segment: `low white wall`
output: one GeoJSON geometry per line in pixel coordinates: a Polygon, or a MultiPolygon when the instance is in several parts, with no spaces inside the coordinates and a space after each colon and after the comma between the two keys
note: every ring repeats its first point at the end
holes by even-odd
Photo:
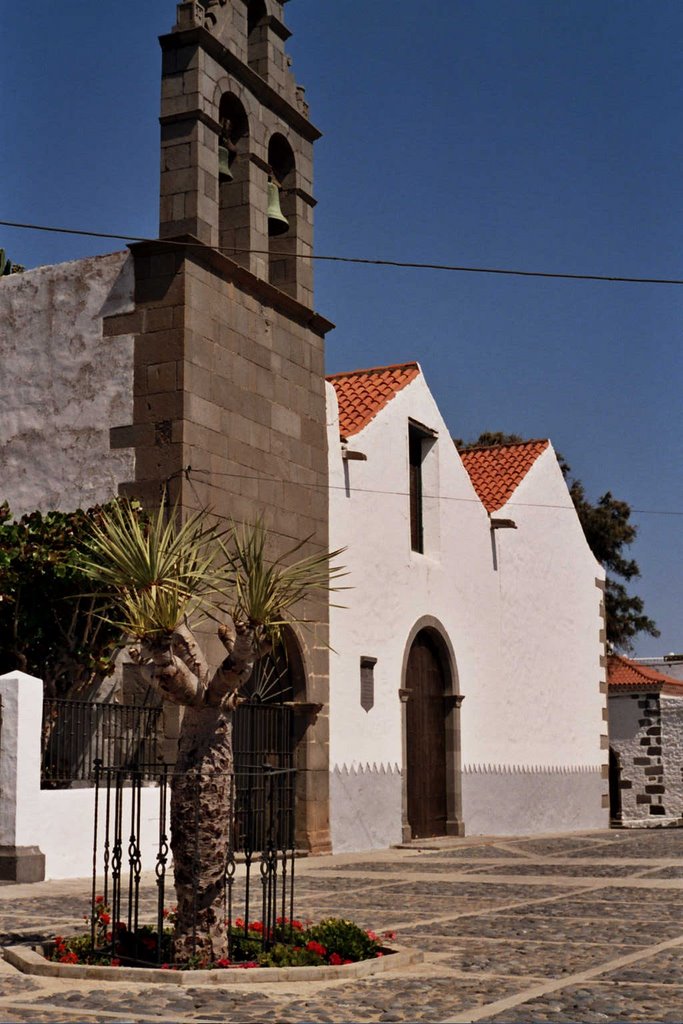
{"type": "MultiPolygon", "coordinates": [[[[0,848],[16,848],[21,851],[37,847],[45,857],[45,879],[60,879],[86,877],[92,874],[93,856],[95,788],[81,788],[65,790],[42,790],[40,786],[42,708],[42,681],[20,672],[0,676],[0,698],[2,702],[2,730],[0,737],[0,848]]],[[[159,791],[154,787],[144,787],[141,793],[139,844],[142,856],[142,870],[154,870],[159,829],[159,791]]],[[[125,790],[123,800],[122,822],[123,872],[128,871],[128,843],[131,830],[131,790],[125,790]]],[[[105,790],[100,789],[100,833],[98,839],[98,871],[101,867],[105,836],[105,790]]]]}
{"type": "MultiPolygon", "coordinates": [[[[69,790],[40,790],[33,805],[34,844],[39,846],[46,858],[45,879],[62,879],[88,877],[92,874],[93,856],[95,789],[86,788],[69,790]]],[[[158,840],[159,818],[159,790],[155,787],[143,788],[141,795],[140,844],[143,871],[154,871],[158,840]]],[[[130,790],[124,792],[122,842],[123,855],[122,872],[127,878],[128,868],[128,841],[130,833],[130,790]]],[[[97,854],[98,874],[102,873],[104,841],[104,791],[100,795],[100,816],[97,854]]]]}

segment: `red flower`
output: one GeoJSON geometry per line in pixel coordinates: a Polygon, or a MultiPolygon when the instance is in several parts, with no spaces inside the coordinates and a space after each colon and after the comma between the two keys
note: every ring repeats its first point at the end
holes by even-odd
{"type": "Polygon", "coordinates": [[[396,931],[386,931],[383,933],[383,937],[387,939],[391,940],[395,939],[396,935],[396,931]]]}
{"type": "Polygon", "coordinates": [[[104,926],[108,925],[111,921],[111,915],[105,912],[101,912],[99,915],[99,920],[104,926]]]}
{"type": "Polygon", "coordinates": [[[113,967],[117,967],[121,965],[121,960],[117,958],[112,958],[111,962],[111,966],[113,967]]]}
{"type": "Polygon", "coordinates": [[[343,959],[342,963],[345,964],[349,964],[353,962],[351,959],[343,959]]]}
{"type": "Polygon", "coordinates": [[[380,958],[384,956],[384,954],[382,951],[378,951],[376,954],[376,958],[380,958]]]}
{"type": "Polygon", "coordinates": [[[95,899],[95,903],[98,904],[103,904],[104,902],[104,898],[102,895],[98,895],[95,899]]]}
{"type": "Polygon", "coordinates": [[[306,945],[306,949],[311,952],[323,957],[326,955],[327,951],[325,947],[321,944],[315,940],[310,940],[306,945]]]}
{"type": "Polygon", "coordinates": [[[214,966],[217,968],[227,968],[231,966],[231,962],[229,958],[223,957],[216,961],[214,966]]]}
{"type": "Polygon", "coordinates": [[[67,964],[74,964],[78,963],[78,957],[76,953],[72,951],[66,953],[59,958],[59,962],[67,964]]]}
{"type": "Polygon", "coordinates": [[[341,956],[337,952],[333,952],[329,958],[329,963],[335,966],[342,965],[344,962],[341,956]]]}
{"type": "Polygon", "coordinates": [[[255,921],[250,923],[248,927],[250,931],[254,931],[258,933],[262,933],[264,929],[263,923],[259,921],[255,921]]]}
{"type": "Polygon", "coordinates": [[[243,928],[245,923],[243,919],[238,917],[235,921],[235,926],[239,928],[243,928]]]}

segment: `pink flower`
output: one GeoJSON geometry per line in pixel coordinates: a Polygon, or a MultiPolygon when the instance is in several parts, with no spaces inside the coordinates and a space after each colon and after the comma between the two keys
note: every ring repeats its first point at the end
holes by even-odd
{"type": "Polygon", "coordinates": [[[366,933],[368,937],[371,941],[378,941],[378,936],[374,931],[368,930],[366,933]]]}

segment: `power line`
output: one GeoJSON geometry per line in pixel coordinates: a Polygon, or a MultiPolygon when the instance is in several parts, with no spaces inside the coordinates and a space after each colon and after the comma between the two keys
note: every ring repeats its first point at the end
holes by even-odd
{"type": "MultiPolygon", "coordinates": [[[[329,491],[346,491],[347,487],[340,485],[317,483],[305,483],[265,474],[258,475],[250,474],[217,472],[188,466],[172,475],[177,476],[183,475],[191,483],[190,474],[205,474],[212,477],[261,481],[272,483],[282,483],[314,489],[325,489],[329,491]]],[[[574,503],[567,505],[508,501],[503,504],[510,507],[551,509],[577,512],[574,503]]],[[[410,491],[355,487],[351,487],[350,492],[385,496],[410,497],[410,491]]],[[[483,502],[478,497],[474,498],[443,495],[432,495],[423,493],[422,497],[426,500],[459,502],[477,504],[483,507],[483,502]]],[[[643,515],[683,516],[683,511],[657,510],[631,508],[631,513],[643,515]]],[[[198,482],[206,484],[211,481],[202,480],[198,482]]]]}
{"type": "Polygon", "coordinates": [[[203,243],[154,238],[129,234],[110,233],[0,220],[0,226],[19,229],[141,243],[162,243],[169,246],[178,246],[187,249],[203,249],[212,248],[227,255],[267,255],[326,262],[394,268],[533,278],[618,283],[670,285],[683,286],[683,279],[644,277],[539,271],[494,267],[471,266],[425,262],[390,260],[377,258],[277,252],[269,250],[208,246],[203,243]]]}

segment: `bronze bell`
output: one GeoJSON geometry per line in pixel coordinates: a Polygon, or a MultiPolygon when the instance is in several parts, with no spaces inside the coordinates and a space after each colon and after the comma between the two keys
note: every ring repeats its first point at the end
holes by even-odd
{"type": "Polygon", "coordinates": [[[268,207],[267,211],[268,221],[268,232],[269,236],[277,236],[286,233],[289,227],[289,222],[283,215],[280,204],[280,190],[276,182],[269,178],[268,185],[268,207]]]}
{"type": "Polygon", "coordinates": [[[219,178],[219,182],[228,182],[233,180],[233,175],[230,169],[230,153],[227,147],[219,145],[218,150],[219,178]]]}

